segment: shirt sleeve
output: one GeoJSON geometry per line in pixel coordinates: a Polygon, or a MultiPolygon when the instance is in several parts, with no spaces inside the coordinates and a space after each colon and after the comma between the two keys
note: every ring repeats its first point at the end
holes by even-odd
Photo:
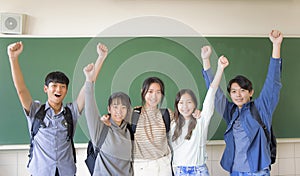
{"type": "MultiPolygon", "coordinates": [[[[223,117],[224,117],[224,112],[228,101],[224,93],[220,87],[220,85],[216,91],[215,96],[215,107],[217,112],[223,117]]],[[[212,72],[212,70],[211,68],[207,70],[203,70],[202,72],[206,85],[207,89],[209,89],[210,85],[210,84],[213,80],[214,76],[212,72]]]]}
{"type": "Polygon", "coordinates": [[[28,113],[27,112],[23,107],[23,111],[26,117],[27,121],[27,123],[29,131],[30,132],[33,121],[35,114],[40,107],[41,105],[42,104],[38,101],[36,100],[31,102],[33,103],[30,105],[30,109],[28,113]]]}
{"type": "Polygon", "coordinates": [[[89,131],[90,137],[93,144],[97,146],[98,143],[100,138],[100,134],[104,124],[101,122],[99,114],[100,114],[96,103],[94,92],[94,84],[90,82],[86,82],[85,85],[85,114],[89,131]]]}
{"type": "Polygon", "coordinates": [[[209,123],[212,116],[213,116],[214,110],[214,105],[215,99],[216,89],[210,87],[207,92],[204,100],[203,107],[201,114],[200,120],[204,121],[203,122],[204,128],[208,128],[209,123]]]}
{"type": "Polygon", "coordinates": [[[282,87],[281,79],[282,59],[277,59],[271,58],[269,64],[267,76],[262,89],[259,96],[255,101],[255,104],[261,114],[260,114],[262,118],[267,117],[266,121],[264,121],[269,123],[268,125],[270,126],[271,121],[273,113],[279,101],[280,95],[280,91],[282,87]]]}

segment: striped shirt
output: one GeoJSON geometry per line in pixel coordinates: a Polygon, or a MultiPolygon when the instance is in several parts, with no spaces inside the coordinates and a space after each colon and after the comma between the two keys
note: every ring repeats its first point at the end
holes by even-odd
{"type": "MultiPolygon", "coordinates": [[[[169,154],[170,153],[170,149],[168,145],[166,130],[162,115],[159,109],[144,109],[144,107],[143,107],[138,121],[136,130],[134,138],[134,157],[133,155],[134,160],[142,159],[143,160],[152,160],[160,158],[165,156],[169,154]]],[[[171,120],[172,118],[172,114],[171,112],[170,115],[171,120]]]]}

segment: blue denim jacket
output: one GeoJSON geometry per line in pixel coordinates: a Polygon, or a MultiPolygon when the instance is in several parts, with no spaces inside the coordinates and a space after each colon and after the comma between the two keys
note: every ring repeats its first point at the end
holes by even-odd
{"type": "MultiPolygon", "coordinates": [[[[215,105],[216,110],[222,115],[227,124],[227,128],[224,135],[224,139],[226,144],[225,150],[222,157],[221,162],[222,167],[228,172],[232,172],[233,161],[234,159],[235,149],[233,133],[233,125],[238,116],[240,116],[241,123],[248,137],[250,142],[250,146],[248,150],[247,156],[251,172],[256,172],[268,167],[271,163],[270,156],[269,146],[263,130],[259,123],[252,117],[249,107],[249,102],[243,105],[243,106],[239,115],[238,108],[237,108],[231,117],[231,112],[230,112],[234,104],[228,100],[222,90],[219,88],[216,94],[215,105]]],[[[258,110],[263,121],[267,127],[269,131],[272,123],[272,115],[278,103],[280,94],[280,90],[282,86],[281,81],[281,73],[282,59],[277,59],[271,58],[270,61],[268,72],[264,85],[259,96],[253,101],[258,110]]],[[[207,88],[213,79],[212,69],[207,70],[202,72],[207,88]]]]}

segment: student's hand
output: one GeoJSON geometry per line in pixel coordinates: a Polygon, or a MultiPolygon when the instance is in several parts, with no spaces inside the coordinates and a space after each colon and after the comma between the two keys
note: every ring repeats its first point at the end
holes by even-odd
{"type": "Polygon", "coordinates": [[[104,44],[98,43],[97,48],[97,52],[100,58],[101,57],[105,59],[108,53],[108,49],[104,44]]]}
{"type": "Polygon", "coordinates": [[[222,69],[225,69],[229,64],[229,63],[228,59],[224,56],[222,55],[223,56],[219,57],[218,63],[218,67],[222,69]]]}
{"type": "Polygon", "coordinates": [[[195,113],[192,113],[192,116],[197,119],[199,119],[201,116],[201,111],[197,109],[193,112],[195,113]]]}
{"type": "Polygon", "coordinates": [[[23,49],[23,45],[22,42],[18,42],[10,44],[7,48],[7,51],[8,55],[11,60],[18,59],[18,56],[22,53],[23,49]]]}
{"type": "Polygon", "coordinates": [[[107,126],[111,126],[111,123],[109,119],[110,119],[110,117],[107,113],[105,116],[104,114],[101,118],[101,121],[107,126]]]}
{"type": "Polygon", "coordinates": [[[90,64],[89,64],[85,67],[84,67],[83,71],[86,77],[86,81],[91,82],[93,82],[94,74],[94,64],[92,63],[90,64]]]}
{"type": "Polygon", "coordinates": [[[282,33],[280,31],[276,30],[272,30],[269,35],[269,38],[274,45],[280,45],[282,43],[283,37],[282,33]]]}
{"type": "Polygon", "coordinates": [[[201,50],[201,55],[202,59],[209,59],[212,52],[211,47],[207,45],[207,46],[202,47],[201,50]]]}

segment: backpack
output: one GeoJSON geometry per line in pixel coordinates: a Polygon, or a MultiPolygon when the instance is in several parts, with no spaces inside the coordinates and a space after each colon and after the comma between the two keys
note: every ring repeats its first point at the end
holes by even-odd
{"type": "MultiPolygon", "coordinates": [[[[275,136],[271,124],[271,130],[270,128],[271,134],[271,136],[267,128],[261,119],[261,116],[260,116],[258,111],[252,100],[250,103],[250,108],[251,114],[254,118],[260,124],[264,131],[265,135],[267,139],[267,142],[270,143],[270,147],[269,145],[271,156],[271,164],[274,164],[276,160],[276,155],[277,145],[276,136],[275,136]]],[[[234,106],[231,111],[231,116],[232,116],[236,108],[236,106],[234,106]]]]}
{"type": "MultiPolygon", "coordinates": [[[[32,159],[33,155],[32,156],[33,148],[33,144],[34,138],[37,133],[39,130],[39,128],[45,128],[46,126],[44,122],[44,120],[46,113],[45,108],[45,104],[43,104],[37,112],[34,117],[33,122],[31,127],[30,138],[30,146],[29,153],[28,158],[29,156],[29,161],[27,167],[29,167],[29,165],[32,159]]],[[[66,122],[67,128],[67,141],[71,141],[71,142],[73,153],[74,162],[76,163],[76,153],[74,145],[73,136],[74,135],[73,130],[74,129],[73,122],[72,114],[70,109],[66,106],[64,108],[63,115],[66,122]]]]}
{"type": "Polygon", "coordinates": [[[87,150],[87,157],[85,161],[86,164],[91,175],[93,175],[94,168],[96,159],[99,152],[104,142],[108,132],[109,127],[105,125],[104,125],[102,130],[100,136],[99,146],[93,146],[93,144],[91,140],[89,140],[87,150]]]}
{"type": "MultiPolygon", "coordinates": [[[[108,132],[109,127],[105,125],[104,125],[100,135],[99,145],[97,146],[93,146],[93,143],[89,139],[87,150],[87,157],[85,161],[86,164],[91,175],[93,175],[94,168],[96,159],[99,152],[104,142],[108,132]]],[[[127,128],[129,130],[131,134],[131,138],[133,141],[134,137],[134,134],[136,129],[136,125],[140,115],[141,111],[141,107],[137,108],[134,108],[132,116],[132,123],[130,126],[128,123],[127,128]]],[[[166,128],[166,132],[168,133],[170,129],[170,118],[169,113],[167,109],[160,109],[160,110],[162,114],[163,118],[166,128]]]]}

